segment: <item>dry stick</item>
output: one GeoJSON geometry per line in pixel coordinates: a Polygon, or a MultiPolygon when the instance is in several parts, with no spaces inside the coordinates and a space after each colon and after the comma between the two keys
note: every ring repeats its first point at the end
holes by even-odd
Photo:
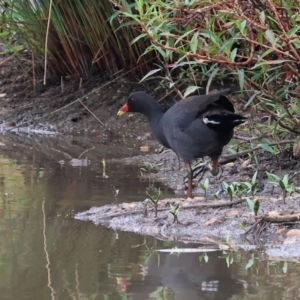
{"type": "Polygon", "coordinates": [[[49,33],[50,23],[52,8],[52,4],[53,0],[50,0],[49,9],[48,19],[47,24],[46,36],[45,41],[45,56],[44,73],[44,80],[43,84],[46,85],[47,66],[47,59],[48,43],[48,39],[49,33]]]}
{"type": "Polygon", "coordinates": [[[234,135],[233,138],[245,141],[250,141],[263,139],[265,137],[251,137],[253,138],[247,137],[236,135],[234,135]]]}
{"type": "Polygon", "coordinates": [[[84,150],[78,157],[79,160],[85,153],[86,153],[91,150],[95,149],[95,146],[92,147],[92,148],[84,150]]]}
{"type": "Polygon", "coordinates": [[[80,77],[79,89],[83,88],[82,87],[82,83],[83,79],[81,78],[80,77]]]}
{"type": "Polygon", "coordinates": [[[79,101],[83,106],[94,118],[98,120],[99,123],[101,123],[101,125],[105,126],[105,125],[92,111],[84,104],[83,103],[80,99],[79,101]]]}
{"type": "Polygon", "coordinates": [[[19,52],[17,50],[16,52],[12,54],[12,55],[5,59],[0,62],[0,66],[11,59],[12,58],[19,52]]]}
{"type": "MultiPolygon", "coordinates": [[[[161,102],[163,100],[168,96],[174,92],[176,93],[176,91],[174,87],[167,93],[163,95],[165,96],[163,96],[156,102],[161,102]]],[[[178,88],[183,84],[181,84],[179,82],[178,87],[178,88]]]]}
{"type": "MultiPolygon", "coordinates": [[[[230,206],[241,203],[245,201],[245,199],[239,199],[234,201],[222,203],[202,203],[193,205],[181,206],[180,209],[202,208],[216,208],[230,206]]],[[[114,213],[101,217],[99,216],[100,219],[105,219],[109,218],[118,217],[126,215],[144,214],[144,210],[133,210],[135,211],[130,210],[128,211],[126,211],[118,213],[114,213]]],[[[169,210],[170,210],[169,206],[168,208],[162,208],[158,209],[158,212],[169,210]]],[[[156,210],[154,209],[148,209],[148,211],[153,212],[156,210]]]]}
{"type": "Polygon", "coordinates": [[[167,66],[166,67],[160,59],[159,59],[161,63],[164,67],[164,69],[166,73],[166,74],[171,81],[174,85],[173,84],[173,89],[174,89],[181,99],[183,99],[184,98],[182,94],[179,89],[178,89],[176,85],[177,85],[177,84],[173,82],[172,77],[169,70],[167,66]]]}
{"type": "Polygon", "coordinates": [[[274,223],[291,222],[299,221],[300,219],[300,213],[296,213],[298,214],[286,215],[277,215],[273,217],[268,215],[262,216],[257,216],[256,219],[261,219],[266,222],[274,223]]]}
{"type": "Polygon", "coordinates": [[[246,235],[251,231],[253,230],[253,232],[257,225],[258,225],[264,221],[262,219],[257,221],[243,234],[246,235]]]}
{"type": "Polygon", "coordinates": [[[246,235],[253,230],[254,232],[255,230],[255,229],[258,225],[263,224],[261,229],[258,228],[259,232],[259,234],[265,229],[268,224],[273,223],[279,223],[294,222],[294,223],[300,220],[300,213],[296,213],[298,214],[288,215],[279,215],[272,217],[268,215],[254,217],[257,221],[243,234],[246,235]]]}

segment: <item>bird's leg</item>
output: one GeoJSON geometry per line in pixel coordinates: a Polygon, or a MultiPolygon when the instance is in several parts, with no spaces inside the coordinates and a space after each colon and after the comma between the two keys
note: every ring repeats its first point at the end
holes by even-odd
{"type": "Polygon", "coordinates": [[[213,160],[212,163],[212,167],[211,172],[213,176],[216,176],[219,172],[219,167],[218,158],[217,160],[213,160]]]}
{"type": "Polygon", "coordinates": [[[192,185],[193,173],[190,163],[185,163],[185,165],[187,169],[188,186],[187,193],[187,197],[191,198],[192,196],[192,185]]]}

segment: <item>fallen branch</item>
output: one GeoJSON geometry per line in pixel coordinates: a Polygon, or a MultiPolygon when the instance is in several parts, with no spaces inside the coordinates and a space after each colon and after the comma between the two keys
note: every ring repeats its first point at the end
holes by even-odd
{"type": "MultiPolygon", "coordinates": [[[[236,205],[241,203],[245,201],[245,199],[238,199],[238,200],[227,202],[222,202],[218,201],[218,203],[202,203],[190,205],[186,205],[180,206],[180,210],[186,209],[201,208],[217,208],[236,205]]],[[[120,212],[112,213],[107,215],[101,216],[100,217],[98,212],[98,215],[99,219],[106,219],[125,216],[138,214],[145,215],[145,209],[132,210],[132,207],[126,209],[128,209],[128,210],[120,212]]],[[[164,208],[160,208],[157,210],[158,212],[169,211],[171,207],[168,207],[164,208]]],[[[147,214],[150,212],[155,212],[155,208],[151,208],[147,207],[147,214]]],[[[165,205],[169,204],[168,202],[163,204],[165,205]]]]}
{"type": "Polygon", "coordinates": [[[266,215],[262,215],[255,217],[256,221],[244,234],[246,235],[252,232],[256,235],[260,235],[270,224],[286,223],[293,224],[298,221],[300,220],[300,212],[299,212],[295,214],[290,214],[282,215],[278,212],[277,211],[275,212],[271,212],[266,215]]]}
{"type": "Polygon", "coordinates": [[[78,100],[83,107],[98,121],[101,125],[106,126],[92,111],[80,100],[78,100]]]}

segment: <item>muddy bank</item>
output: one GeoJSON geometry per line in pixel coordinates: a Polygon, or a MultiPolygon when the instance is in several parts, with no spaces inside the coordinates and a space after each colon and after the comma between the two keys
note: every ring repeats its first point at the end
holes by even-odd
{"type": "MultiPolygon", "coordinates": [[[[255,233],[245,234],[247,227],[248,229],[257,221],[244,200],[241,201],[237,200],[232,203],[227,200],[208,201],[201,197],[196,197],[193,199],[164,199],[159,201],[158,216],[155,217],[153,206],[150,202],[150,200],[136,203],[123,203],[118,206],[111,205],[107,205],[103,207],[94,207],[87,211],[77,214],[75,218],[81,220],[87,220],[110,227],[115,230],[122,230],[135,232],[146,235],[150,235],[162,240],[174,240],[178,241],[202,243],[215,249],[223,249],[226,244],[226,250],[235,250],[240,249],[251,250],[255,249],[264,251],[272,258],[277,257],[288,258],[300,256],[300,230],[291,230],[288,226],[269,222],[261,234],[255,233]],[[174,206],[179,205],[180,209],[178,216],[179,224],[174,221],[173,215],[169,212],[170,208],[170,204],[174,206]]],[[[274,197],[261,197],[261,211],[265,212],[278,211],[282,214],[300,214],[299,207],[299,197],[289,197],[287,200],[288,205],[283,205],[282,200],[274,197]]],[[[268,216],[270,215],[262,213],[257,217],[268,216]]]]}

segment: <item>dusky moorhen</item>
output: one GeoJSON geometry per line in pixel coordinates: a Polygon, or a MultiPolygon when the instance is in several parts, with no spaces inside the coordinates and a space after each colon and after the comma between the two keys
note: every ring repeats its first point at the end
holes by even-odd
{"type": "Polygon", "coordinates": [[[117,113],[118,116],[128,112],[138,112],[146,116],[149,122],[151,129],[153,135],[158,142],[167,148],[172,149],[185,163],[187,170],[188,184],[187,197],[192,197],[192,173],[191,162],[197,158],[210,157],[212,161],[212,174],[217,175],[219,170],[218,159],[222,152],[223,147],[230,141],[233,135],[233,128],[245,122],[245,117],[234,113],[234,108],[232,104],[224,94],[228,93],[231,89],[224,89],[219,92],[205,95],[195,96],[188,97],[178,102],[166,111],[161,106],[155,99],[148,94],[141,91],[132,93],[126,102],[117,113]]]}

